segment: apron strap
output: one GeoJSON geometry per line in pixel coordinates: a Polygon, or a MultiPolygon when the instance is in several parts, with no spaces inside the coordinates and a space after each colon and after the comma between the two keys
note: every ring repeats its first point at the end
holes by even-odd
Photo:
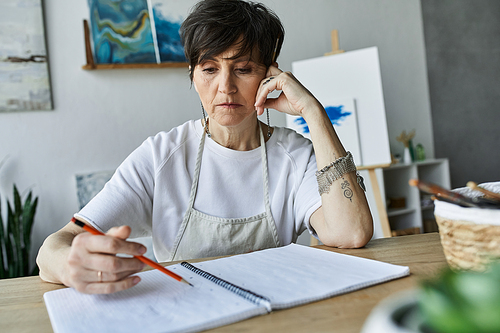
{"type": "Polygon", "coordinates": [[[265,206],[266,212],[268,216],[272,218],[270,203],[269,194],[269,180],[268,173],[267,154],[265,142],[264,137],[262,131],[262,127],[259,121],[259,128],[261,148],[261,157],[262,161],[261,163],[262,167],[263,181],[263,186],[265,206]]]}
{"type": "Polygon", "coordinates": [[[205,138],[206,134],[204,130],[200,141],[200,143],[199,148],[197,153],[197,157],[193,176],[193,180],[191,188],[190,197],[188,205],[188,210],[194,207],[194,203],[197,191],[198,184],[201,167],[202,156],[204,148],[205,138]]]}

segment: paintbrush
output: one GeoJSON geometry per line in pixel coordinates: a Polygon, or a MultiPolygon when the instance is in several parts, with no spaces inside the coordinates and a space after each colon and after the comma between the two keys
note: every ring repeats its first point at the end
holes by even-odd
{"type": "Polygon", "coordinates": [[[410,185],[418,187],[422,191],[427,193],[432,194],[439,200],[444,201],[458,205],[464,207],[487,208],[500,209],[500,203],[480,197],[476,198],[470,198],[456,192],[451,191],[443,188],[435,184],[424,182],[420,180],[415,179],[411,179],[409,182],[410,185]]]}
{"type": "Polygon", "coordinates": [[[467,183],[467,187],[480,192],[484,194],[485,196],[486,197],[492,201],[500,203],[500,194],[487,190],[480,186],[476,183],[472,181],[470,181],[467,183]]]}
{"type": "Polygon", "coordinates": [[[459,205],[463,207],[477,207],[477,205],[473,203],[470,199],[458,193],[447,190],[435,184],[424,182],[420,180],[414,179],[410,179],[409,184],[418,187],[422,191],[431,194],[435,195],[437,199],[444,199],[442,200],[459,205]]]}

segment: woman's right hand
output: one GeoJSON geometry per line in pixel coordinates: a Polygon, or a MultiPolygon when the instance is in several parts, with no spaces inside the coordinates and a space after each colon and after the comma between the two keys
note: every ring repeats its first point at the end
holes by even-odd
{"type": "Polygon", "coordinates": [[[138,255],[142,255],[146,252],[146,248],[142,244],[126,241],[130,234],[131,230],[129,226],[113,227],[104,235],[93,235],[87,232],[80,233],[74,237],[69,254],[67,258],[65,275],[63,283],[83,293],[94,294],[104,294],[111,293],[130,288],[135,285],[140,281],[140,277],[131,275],[140,271],[144,268],[145,264],[136,258],[124,257],[117,256],[117,254],[138,255]]]}

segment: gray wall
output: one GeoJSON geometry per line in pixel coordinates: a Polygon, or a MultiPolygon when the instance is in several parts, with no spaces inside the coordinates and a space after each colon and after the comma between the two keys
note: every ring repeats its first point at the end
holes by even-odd
{"type": "Polygon", "coordinates": [[[466,182],[470,180],[481,182],[500,180],[500,1],[496,0],[421,0],[424,26],[434,139],[436,157],[448,157],[450,161],[451,184],[453,188],[465,186],[466,182]]]}

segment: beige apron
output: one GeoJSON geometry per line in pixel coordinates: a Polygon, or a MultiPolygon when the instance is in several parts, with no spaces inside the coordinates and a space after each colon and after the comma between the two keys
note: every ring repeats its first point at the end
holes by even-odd
{"type": "Polygon", "coordinates": [[[202,136],[199,147],[196,163],[188,208],[175,240],[173,250],[169,260],[182,260],[245,253],[262,249],[280,246],[275,223],[271,211],[269,199],[267,157],[264,138],[261,129],[260,134],[264,195],[265,207],[266,211],[253,217],[241,218],[222,218],[208,215],[193,209],[197,190],[205,139],[205,132],[202,136]]]}

